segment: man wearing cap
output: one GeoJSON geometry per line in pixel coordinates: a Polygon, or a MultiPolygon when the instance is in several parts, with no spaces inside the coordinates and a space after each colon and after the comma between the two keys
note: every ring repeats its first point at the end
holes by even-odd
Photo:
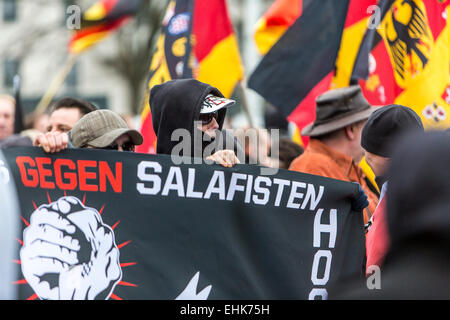
{"type": "Polygon", "coordinates": [[[151,89],[149,101],[152,115],[153,128],[157,137],[157,153],[194,158],[201,158],[214,161],[226,167],[230,167],[240,162],[235,154],[243,151],[234,137],[225,130],[222,130],[227,108],[235,104],[235,101],[225,98],[218,89],[194,79],[180,79],[166,82],[151,89]]]}
{"type": "Polygon", "coordinates": [[[76,148],[90,148],[121,151],[129,151],[134,152],[136,145],[140,145],[143,141],[143,137],[138,131],[129,128],[125,120],[113,111],[103,109],[90,112],[80,119],[69,132],[69,134],[62,132],[49,132],[44,135],[39,135],[34,144],[39,145],[47,152],[51,153],[58,152],[68,147],[70,142],[76,148]]]}
{"type": "Polygon", "coordinates": [[[376,182],[381,188],[380,201],[367,226],[366,245],[367,265],[366,273],[370,273],[371,266],[381,266],[389,246],[389,238],[387,228],[385,207],[386,203],[386,194],[388,187],[388,180],[386,176],[390,164],[390,160],[395,142],[403,135],[411,131],[424,132],[423,124],[419,116],[411,109],[407,107],[399,105],[388,105],[375,110],[369,118],[362,131],[361,144],[365,151],[365,157],[368,164],[372,169],[376,177],[376,182]]]}
{"type": "Polygon", "coordinates": [[[378,197],[367,185],[364,174],[358,165],[364,156],[364,151],[361,146],[361,132],[364,124],[375,109],[368,102],[364,97],[359,86],[351,86],[346,88],[331,90],[318,97],[316,101],[316,120],[302,130],[302,135],[310,137],[310,141],[304,153],[293,161],[289,168],[291,170],[318,175],[340,180],[359,183],[366,194],[370,204],[364,211],[364,223],[368,222],[378,202],[378,197]]]}

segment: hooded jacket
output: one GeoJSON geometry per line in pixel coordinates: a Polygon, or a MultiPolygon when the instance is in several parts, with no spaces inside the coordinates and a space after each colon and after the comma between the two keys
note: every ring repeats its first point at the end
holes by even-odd
{"type": "MultiPolygon", "coordinates": [[[[194,137],[199,137],[203,140],[203,132],[194,126],[194,122],[199,120],[201,108],[204,100],[209,93],[219,97],[224,97],[219,90],[207,84],[194,79],[179,79],[169,81],[162,84],[154,86],[151,91],[149,100],[152,116],[153,126],[157,139],[157,154],[172,154],[172,150],[182,141],[180,140],[172,141],[172,135],[175,130],[180,129],[186,129],[190,134],[190,152],[182,154],[182,156],[192,157],[197,156],[208,156],[220,149],[218,143],[220,139],[214,141],[217,145],[213,148],[209,154],[203,155],[204,148],[211,142],[195,143],[194,137]]],[[[221,132],[226,114],[226,108],[223,108],[218,111],[218,116],[217,120],[219,127],[221,132]]],[[[228,139],[233,139],[223,132],[226,137],[225,146],[230,144],[228,139]]]]}
{"type": "Polygon", "coordinates": [[[433,235],[433,237],[441,239],[443,243],[450,244],[450,132],[427,132],[426,134],[420,133],[403,137],[393,157],[388,175],[389,179],[389,195],[387,199],[387,208],[388,214],[387,224],[392,241],[392,245],[399,245],[408,239],[425,235],[433,235]]]}

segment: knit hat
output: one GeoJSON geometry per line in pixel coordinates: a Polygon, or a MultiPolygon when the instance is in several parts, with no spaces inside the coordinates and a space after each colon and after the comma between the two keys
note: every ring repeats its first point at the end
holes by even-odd
{"type": "Polygon", "coordinates": [[[395,141],[406,132],[419,130],[423,132],[424,130],[422,122],[419,116],[411,109],[407,107],[393,104],[379,108],[372,113],[362,130],[361,143],[362,147],[369,152],[384,157],[390,157],[391,155],[392,147],[395,141]]]}

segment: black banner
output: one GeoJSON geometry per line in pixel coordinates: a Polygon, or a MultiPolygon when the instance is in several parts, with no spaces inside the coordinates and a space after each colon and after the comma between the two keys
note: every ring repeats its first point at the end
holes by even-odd
{"type": "Polygon", "coordinates": [[[282,170],[275,175],[261,175],[261,166],[239,165],[230,169],[215,165],[174,165],[171,157],[97,150],[66,150],[55,155],[45,154],[41,149],[28,147],[3,150],[10,176],[15,181],[21,208],[22,232],[18,240],[21,248],[13,262],[21,269],[19,278],[13,283],[19,287],[20,299],[217,299],[221,300],[262,299],[318,299],[327,297],[327,288],[335,282],[361,273],[365,253],[362,214],[351,211],[350,200],[358,191],[357,185],[312,175],[282,170]]]}

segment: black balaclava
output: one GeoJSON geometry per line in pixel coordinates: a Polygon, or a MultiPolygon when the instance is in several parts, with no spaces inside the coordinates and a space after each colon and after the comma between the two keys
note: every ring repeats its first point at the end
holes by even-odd
{"type": "MultiPolygon", "coordinates": [[[[198,154],[199,150],[194,150],[194,133],[197,129],[197,134],[203,137],[203,133],[194,126],[194,121],[198,121],[202,104],[208,94],[212,94],[219,97],[223,97],[222,93],[217,89],[207,84],[194,79],[181,79],[177,80],[172,80],[159,85],[154,86],[151,91],[149,100],[152,116],[153,126],[157,139],[157,154],[171,154],[173,149],[180,141],[171,141],[172,133],[177,129],[185,129],[189,131],[191,135],[191,150],[190,154],[183,154],[183,156],[192,157],[198,154]]],[[[221,131],[227,110],[223,108],[218,111],[219,115],[217,121],[221,131]]],[[[202,149],[205,149],[205,143],[202,143],[202,149]]],[[[200,155],[202,154],[202,150],[200,150],[200,155]]]]}

